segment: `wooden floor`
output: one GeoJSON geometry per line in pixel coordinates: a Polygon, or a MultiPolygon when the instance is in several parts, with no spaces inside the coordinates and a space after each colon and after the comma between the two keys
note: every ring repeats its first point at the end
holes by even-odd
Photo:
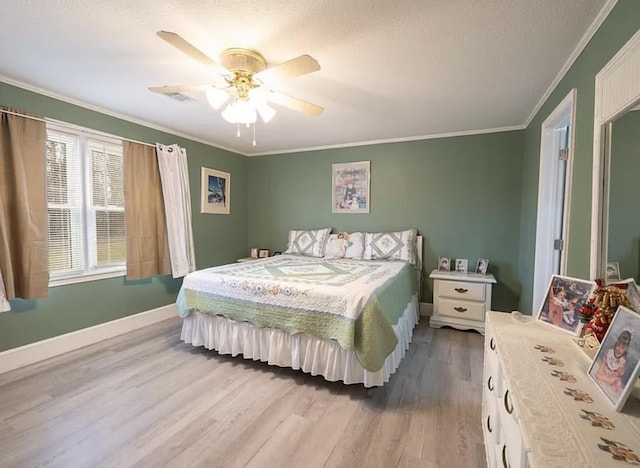
{"type": "Polygon", "coordinates": [[[395,375],[385,387],[369,389],[355,385],[345,386],[300,372],[225,356],[180,342],[180,320],[172,319],[47,361],[0,375],[0,467],[129,467],[350,467],[485,467],[481,427],[482,336],[474,332],[429,328],[425,319],[415,331],[413,343],[395,375]]]}

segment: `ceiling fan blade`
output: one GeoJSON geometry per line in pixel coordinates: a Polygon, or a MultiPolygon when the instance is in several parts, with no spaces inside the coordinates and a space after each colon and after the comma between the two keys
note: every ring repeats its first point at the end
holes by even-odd
{"type": "Polygon", "coordinates": [[[268,92],[268,100],[272,102],[309,115],[315,116],[319,115],[324,111],[323,107],[283,94],[270,90],[268,92]]]}
{"type": "Polygon", "coordinates": [[[186,93],[202,91],[206,91],[207,89],[212,87],[212,85],[209,84],[205,85],[186,85],[188,86],[181,85],[171,86],[149,87],[148,89],[153,92],[164,94],[177,93],[186,93]]]}
{"type": "Polygon", "coordinates": [[[267,81],[272,78],[289,77],[295,77],[311,73],[320,70],[320,65],[314,58],[308,55],[302,55],[274,66],[256,74],[256,77],[261,80],[267,81]]]}
{"type": "Polygon", "coordinates": [[[157,35],[171,45],[202,64],[210,66],[218,66],[218,63],[216,62],[198,49],[176,33],[165,31],[158,31],[157,35]]]}

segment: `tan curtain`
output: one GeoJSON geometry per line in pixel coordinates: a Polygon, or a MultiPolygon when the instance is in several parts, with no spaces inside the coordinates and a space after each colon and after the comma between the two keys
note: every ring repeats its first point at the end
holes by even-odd
{"type": "Polygon", "coordinates": [[[49,276],[48,270],[46,178],[46,126],[44,121],[11,114],[2,111],[25,113],[11,109],[0,107],[0,270],[6,291],[6,297],[10,300],[15,298],[32,299],[47,297],[49,276]]]}
{"type": "Polygon", "coordinates": [[[166,232],[166,223],[161,181],[155,147],[124,141],[124,178],[126,233],[127,242],[126,249],[127,279],[139,279],[161,274],[167,274],[171,273],[169,254],[166,232]]]}

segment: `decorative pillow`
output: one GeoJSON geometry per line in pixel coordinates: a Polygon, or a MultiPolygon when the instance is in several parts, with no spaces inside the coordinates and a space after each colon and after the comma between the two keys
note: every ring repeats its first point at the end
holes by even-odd
{"type": "Polygon", "coordinates": [[[347,245],[347,239],[342,235],[346,233],[341,233],[339,234],[330,234],[326,247],[324,259],[335,259],[344,258],[346,253],[347,245]]]}
{"type": "Polygon", "coordinates": [[[286,253],[317,257],[323,257],[331,228],[325,228],[327,229],[311,230],[293,230],[289,231],[288,242],[286,253]]]}
{"type": "Polygon", "coordinates": [[[365,245],[363,258],[368,260],[385,259],[403,260],[415,265],[417,261],[416,243],[417,241],[417,232],[414,228],[406,231],[375,233],[365,233],[365,245]]]}
{"type": "Polygon", "coordinates": [[[347,258],[358,259],[362,259],[364,251],[364,233],[360,232],[355,232],[353,233],[347,234],[347,244],[346,251],[344,257],[347,258]]]}

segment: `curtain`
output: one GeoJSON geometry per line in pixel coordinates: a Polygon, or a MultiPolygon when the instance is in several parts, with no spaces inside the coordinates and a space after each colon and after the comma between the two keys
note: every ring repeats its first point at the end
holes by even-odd
{"type": "Polygon", "coordinates": [[[156,144],[157,155],[162,183],[162,187],[165,209],[172,275],[175,278],[184,276],[188,273],[195,270],[195,257],[191,217],[191,206],[189,185],[186,150],[176,145],[167,146],[156,144]]]}
{"type": "Polygon", "coordinates": [[[4,282],[4,291],[8,300],[16,298],[33,299],[47,297],[49,276],[48,271],[46,173],[46,126],[44,121],[22,116],[12,115],[3,111],[18,112],[12,109],[0,108],[0,274],[4,282]]]}
{"type": "Polygon", "coordinates": [[[131,280],[151,277],[157,275],[171,273],[167,236],[165,212],[158,161],[154,147],[124,140],[123,149],[126,237],[126,258],[127,278],[131,280]]]}

